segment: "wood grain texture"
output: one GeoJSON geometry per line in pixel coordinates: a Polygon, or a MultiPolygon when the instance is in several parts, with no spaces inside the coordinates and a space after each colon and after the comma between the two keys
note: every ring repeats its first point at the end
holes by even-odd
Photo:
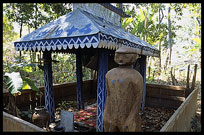
{"type": "Polygon", "coordinates": [[[197,101],[198,89],[194,89],[187,98],[180,106],[167,122],[162,128],[160,131],[161,132],[183,132],[190,131],[192,118],[195,116],[197,105],[197,101]]]}
{"type": "Polygon", "coordinates": [[[103,121],[104,119],[104,131],[107,132],[114,132],[118,131],[123,132],[140,132],[142,131],[141,126],[141,118],[139,114],[139,113],[141,109],[142,98],[143,84],[143,78],[141,74],[136,70],[132,68],[132,66],[136,61],[138,57],[138,55],[133,53],[131,49],[126,47],[122,47],[118,49],[117,48],[114,59],[117,64],[119,64],[119,67],[111,69],[106,75],[107,95],[106,104],[104,112],[103,121]]]}
{"type": "Polygon", "coordinates": [[[106,74],[107,90],[107,97],[106,104],[104,112],[104,128],[106,132],[108,132],[123,131],[121,132],[130,131],[134,132],[137,131],[141,131],[141,117],[139,116],[140,108],[142,100],[143,78],[139,72],[133,69],[129,68],[122,68],[118,67],[111,70],[106,74]]]}

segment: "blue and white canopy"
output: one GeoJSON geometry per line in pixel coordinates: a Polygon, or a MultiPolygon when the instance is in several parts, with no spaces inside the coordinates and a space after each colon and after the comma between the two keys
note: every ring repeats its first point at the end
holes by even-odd
{"type": "Polygon", "coordinates": [[[127,32],[121,27],[114,24],[108,21],[101,17],[92,14],[79,8],[61,17],[56,20],[49,23],[37,29],[31,33],[14,42],[15,50],[18,51],[24,50],[27,51],[51,51],[62,50],[83,48],[91,48],[89,47],[98,48],[105,48],[109,49],[114,50],[122,46],[127,46],[133,48],[138,54],[150,56],[154,56],[158,57],[160,53],[156,48],[138,38],[138,37],[127,32]]]}

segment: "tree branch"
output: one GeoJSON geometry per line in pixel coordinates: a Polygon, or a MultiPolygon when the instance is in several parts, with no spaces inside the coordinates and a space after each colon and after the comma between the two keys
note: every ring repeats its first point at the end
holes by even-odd
{"type": "Polygon", "coordinates": [[[201,23],[199,19],[197,18],[199,17],[196,17],[197,23],[198,21],[199,26],[201,26],[201,23]]]}

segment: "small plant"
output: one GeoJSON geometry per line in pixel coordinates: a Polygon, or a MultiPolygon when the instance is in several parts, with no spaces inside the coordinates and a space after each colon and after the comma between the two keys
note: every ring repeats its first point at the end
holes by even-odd
{"type": "Polygon", "coordinates": [[[4,78],[4,83],[5,83],[10,94],[9,95],[9,102],[7,108],[8,112],[16,116],[20,117],[20,112],[16,105],[16,96],[22,95],[21,94],[22,90],[25,89],[31,88],[32,90],[36,92],[36,94],[40,96],[41,99],[42,92],[39,89],[35,84],[34,81],[27,77],[26,78],[26,73],[31,72],[32,72],[32,67],[28,64],[23,64],[25,65],[19,64],[18,64],[14,66],[13,67],[13,72],[9,73],[5,73],[4,78]],[[16,70],[20,70],[20,72],[14,72],[14,71],[18,71],[16,70]],[[23,74],[24,76],[21,75],[23,74]]]}
{"type": "Polygon", "coordinates": [[[59,106],[57,109],[57,111],[64,110],[69,110],[69,109],[77,106],[77,102],[75,101],[63,101],[57,105],[59,106]]]}

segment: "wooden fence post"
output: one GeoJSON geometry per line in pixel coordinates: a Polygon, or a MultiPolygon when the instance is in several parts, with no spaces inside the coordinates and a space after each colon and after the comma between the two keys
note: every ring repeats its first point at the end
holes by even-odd
{"type": "Polygon", "coordinates": [[[197,68],[197,64],[195,64],[194,69],[194,73],[192,83],[191,89],[193,90],[195,87],[196,76],[197,68]]]}
{"type": "Polygon", "coordinates": [[[190,71],[189,73],[190,69],[190,63],[188,66],[187,77],[186,89],[187,88],[189,88],[189,75],[190,71]]]}
{"type": "Polygon", "coordinates": [[[149,65],[148,69],[149,75],[149,79],[150,77],[151,67],[149,65]]]}

